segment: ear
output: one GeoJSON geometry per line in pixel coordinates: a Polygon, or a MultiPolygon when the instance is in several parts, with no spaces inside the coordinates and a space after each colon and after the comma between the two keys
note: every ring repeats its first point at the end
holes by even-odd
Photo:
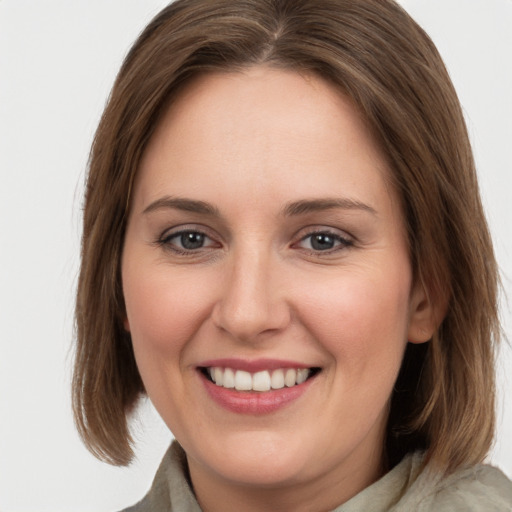
{"type": "Polygon", "coordinates": [[[429,341],[437,330],[445,317],[448,304],[448,299],[447,294],[438,293],[435,297],[429,295],[425,288],[424,284],[419,280],[414,286],[411,294],[409,318],[408,339],[409,343],[418,344],[429,341]]]}

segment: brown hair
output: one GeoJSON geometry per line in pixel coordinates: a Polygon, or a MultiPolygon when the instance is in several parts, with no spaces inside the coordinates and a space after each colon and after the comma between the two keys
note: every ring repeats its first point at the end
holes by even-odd
{"type": "Polygon", "coordinates": [[[460,105],[440,56],[426,33],[393,0],[177,0],[162,11],[144,30],[125,59],[114,86],[93,142],[85,198],[81,268],[78,286],[76,310],[77,343],[73,385],[74,413],[79,432],[89,449],[100,458],[114,464],[127,464],[133,455],[127,418],[144,389],[134,358],[130,338],[123,328],[124,305],[120,273],[120,262],[132,186],[141,156],[164,108],[194,76],[211,71],[231,71],[259,64],[315,73],[336,86],[353,101],[367,121],[387,157],[402,202],[415,278],[421,282],[432,301],[448,301],[447,312],[432,340],[422,345],[409,344],[391,401],[387,435],[388,466],[395,464],[407,451],[426,449],[428,461],[447,471],[482,460],[491,445],[494,429],[494,343],[498,340],[497,297],[498,275],[491,242],[481,205],[472,154],[460,105]]]}

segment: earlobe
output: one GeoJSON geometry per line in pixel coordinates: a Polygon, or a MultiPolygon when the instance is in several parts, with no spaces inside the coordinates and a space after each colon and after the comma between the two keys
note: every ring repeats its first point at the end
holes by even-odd
{"type": "Polygon", "coordinates": [[[438,297],[434,298],[427,293],[422,283],[417,283],[411,295],[408,340],[410,343],[417,344],[428,342],[439,327],[446,313],[447,301],[445,297],[438,297]]]}

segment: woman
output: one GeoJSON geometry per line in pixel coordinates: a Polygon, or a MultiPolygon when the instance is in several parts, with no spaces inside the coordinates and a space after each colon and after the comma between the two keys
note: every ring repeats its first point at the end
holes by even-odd
{"type": "Polygon", "coordinates": [[[115,464],[127,464],[132,456],[127,419],[142,394],[147,394],[177,439],[165,457],[150,493],[134,510],[511,510],[512,484],[496,469],[480,465],[489,448],[494,430],[494,347],[499,331],[496,311],[497,269],[478,193],[474,165],[460,106],[438,53],[424,32],[393,1],[291,0],[178,0],[162,11],[144,31],[125,60],[98,129],[92,151],[85,203],[82,263],[77,300],[77,348],[74,389],[76,423],[88,447],[101,458],[115,464]]]}

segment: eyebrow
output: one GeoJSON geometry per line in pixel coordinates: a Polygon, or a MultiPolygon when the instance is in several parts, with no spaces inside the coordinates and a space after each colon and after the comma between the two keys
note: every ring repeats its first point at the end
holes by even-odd
{"type": "MultiPolygon", "coordinates": [[[[296,216],[316,212],[335,209],[356,210],[366,211],[377,216],[376,210],[370,206],[357,200],[346,198],[324,198],[322,199],[300,200],[289,203],[283,208],[282,213],[285,216],[296,216]]],[[[153,202],[143,210],[143,214],[147,214],[162,209],[174,209],[206,215],[221,217],[220,211],[210,203],[203,201],[177,197],[165,196],[153,202]]]]}
{"type": "Polygon", "coordinates": [[[282,213],[286,216],[295,216],[310,213],[334,209],[356,210],[360,210],[368,212],[374,215],[377,215],[377,211],[370,206],[360,201],[348,198],[327,198],[323,199],[301,200],[289,203],[284,208],[282,213]]]}
{"type": "Polygon", "coordinates": [[[177,197],[165,196],[153,202],[147,207],[144,209],[143,214],[147,214],[162,209],[175,209],[190,212],[206,215],[216,216],[220,216],[220,213],[218,209],[209,203],[203,201],[177,197]]]}

